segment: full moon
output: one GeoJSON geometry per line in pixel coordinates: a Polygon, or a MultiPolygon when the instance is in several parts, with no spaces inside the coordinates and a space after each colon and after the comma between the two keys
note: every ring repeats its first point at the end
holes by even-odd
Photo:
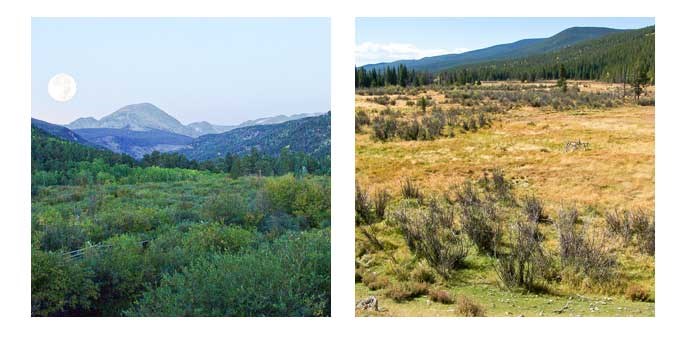
{"type": "Polygon", "coordinates": [[[59,73],[51,78],[48,84],[48,92],[51,97],[55,100],[61,102],[66,102],[73,98],[76,93],[76,83],[73,77],[67,74],[63,73],[59,73]]]}

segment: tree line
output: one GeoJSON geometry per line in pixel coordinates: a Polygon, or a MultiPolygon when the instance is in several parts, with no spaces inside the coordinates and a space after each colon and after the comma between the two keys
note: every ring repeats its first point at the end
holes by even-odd
{"type": "Polygon", "coordinates": [[[234,178],[247,175],[271,176],[292,173],[296,175],[310,174],[323,175],[330,175],[330,156],[313,157],[301,152],[292,152],[285,146],[277,156],[266,155],[253,148],[249,154],[241,155],[231,154],[211,160],[201,161],[192,160],[179,153],[161,153],[157,151],[146,155],[140,162],[125,154],[119,154],[107,150],[90,147],[58,138],[36,127],[32,127],[32,191],[38,186],[57,185],[74,185],[114,183],[129,183],[184,180],[196,178],[192,170],[219,173],[227,173],[234,178]]]}
{"type": "Polygon", "coordinates": [[[448,69],[435,73],[410,70],[404,65],[400,65],[396,68],[376,69],[365,69],[361,67],[356,69],[356,88],[389,86],[418,86],[431,84],[452,85],[479,84],[483,81],[492,81],[515,80],[526,82],[533,82],[537,80],[557,80],[563,78],[635,84],[655,84],[655,68],[655,27],[652,26],[638,30],[631,30],[608,35],[601,38],[580,43],[558,51],[519,58],[479,63],[448,69]]]}
{"type": "Polygon", "coordinates": [[[375,87],[390,86],[388,85],[405,87],[410,86],[417,86],[426,85],[432,83],[432,74],[428,72],[413,70],[409,70],[406,65],[402,64],[397,67],[388,67],[382,70],[372,69],[366,69],[362,67],[356,68],[355,82],[357,88],[375,87]]]}

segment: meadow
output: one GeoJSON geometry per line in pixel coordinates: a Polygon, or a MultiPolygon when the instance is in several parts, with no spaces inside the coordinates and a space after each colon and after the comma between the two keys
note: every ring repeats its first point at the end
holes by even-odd
{"type": "Polygon", "coordinates": [[[647,86],[637,99],[628,85],[570,80],[565,91],[554,82],[484,82],[479,85],[359,88],[356,95],[356,223],[356,300],[376,296],[379,310],[357,308],[357,316],[654,316],[654,86],[647,86]]]}

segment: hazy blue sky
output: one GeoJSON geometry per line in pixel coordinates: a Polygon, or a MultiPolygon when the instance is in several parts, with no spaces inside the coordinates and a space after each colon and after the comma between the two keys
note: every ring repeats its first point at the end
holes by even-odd
{"type": "Polygon", "coordinates": [[[356,18],[356,65],[380,62],[389,62],[402,59],[413,59],[451,53],[458,53],[515,41],[526,38],[542,38],[551,36],[567,28],[575,26],[591,26],[627,29],[639,28],[654,25],[654,18],[356,18]]]}
{"type": "Polygon", "coordinates": [[[262,116],[327,111],[330,107],[330,24],[328,18],[227,18],[221,19],[87,18],[33,18],[32,23],[32,115],[49,122],[65,124],[79,117],[90,116],[101,118],[128,104],[151,102],[186,124],[191,122],[204,120],[217,124],[233,124],[262,116]],[[62,72],[72,75],[76,79],[78,91],[73,99],[65,103],[56,102],[48,96],[47,85],[51,76],[62,72]]]}

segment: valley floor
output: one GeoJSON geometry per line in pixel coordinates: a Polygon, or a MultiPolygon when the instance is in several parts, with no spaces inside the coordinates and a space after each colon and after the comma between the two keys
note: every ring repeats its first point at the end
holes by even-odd
{"type": "MultiPolygon", "coordinates": [[[[534,195],[542,201],[545,213],[553,220],[563,205],[574,205],[583,215],[586,225],[598,232],[605,231],[605,212],[617,209],[642,209],[654,213],[655,158],[654,143],[655,106],[639,106],[627,101],[614,107],[564,109],[556,110],[551,107],[518,106],[495,116],[491,126],[468,133],[457,128],[444,128],[454,132],[432,140],[402,140],[397,138],[384,142],[373,139],[370,125],[356,134],[356,183],[371,195],[381,190],[388,190],[392,197],[389,208],[401,202],[401,182],[409,177],[425,194],[446,195],[452,185],[460,185],[466,180],[478,180],[493,168],[501,168],[513,187],[513,192],[519,200],[526,195],[534,195]],[[566,142],[589,142],[589,149],[565,151],[566,142]]],[[[619,280],[615,287],[607,289],[590,285],[572,286],[554,282],[547,285],[545,292],[539,294],[508,290],[502,286],[497,276],[494,259],[479,255],[473,249],[467,259],[467,266],[455,271],[450,279],[429,284],[430,289],[443,289],[454,297],[466,296],[482,306],[487,316],[655,316],[655,303],[631,301],[624,293],[628,285],[639,285],[654,298],[654,257],[640,253],[637,248],[623,245],[618,238],[610,237],[608,244],[618,261],[619,280]]],[[[357,278],[370,274],[396,285],[398,270],[412,270],[421,260],[407,248],[403,234],[387,221],[357,227],[357,278]],[[385,249],[371,250],[367,239],[360,231],[361,227],[375,234],[385,249]]],[[[371,289],[359,281],[355,287],[357,301],[372,296],[378,297],[380,312],[357,310],[357,316],[455,316],[456,305],[432,302],[426,294],[400,303],[385,295],[386,287],[371,289]]],[[[444,109],[450,108],[442,92],[430,90],[414,94],[391,95],[390,99],[402,99],[387,107],[375,103],[370,95],[356,94],[356,109],[374,116],[387,108],[411,119],[418,110],[409,104],[417,103],[421,96],[429,96],[437,107],[444,109]]],[[[545,239],[542,245],[552,252],[558,252],[559,238],[555,226],[550,222],[539,225],[545,239]]],[[[602,89],[621,90],[619,85],[594,83],[583,92],[596,92],[602,89]]],[[[513,220],[521,214],[514,210],[507,216],[513,220]]]]}

